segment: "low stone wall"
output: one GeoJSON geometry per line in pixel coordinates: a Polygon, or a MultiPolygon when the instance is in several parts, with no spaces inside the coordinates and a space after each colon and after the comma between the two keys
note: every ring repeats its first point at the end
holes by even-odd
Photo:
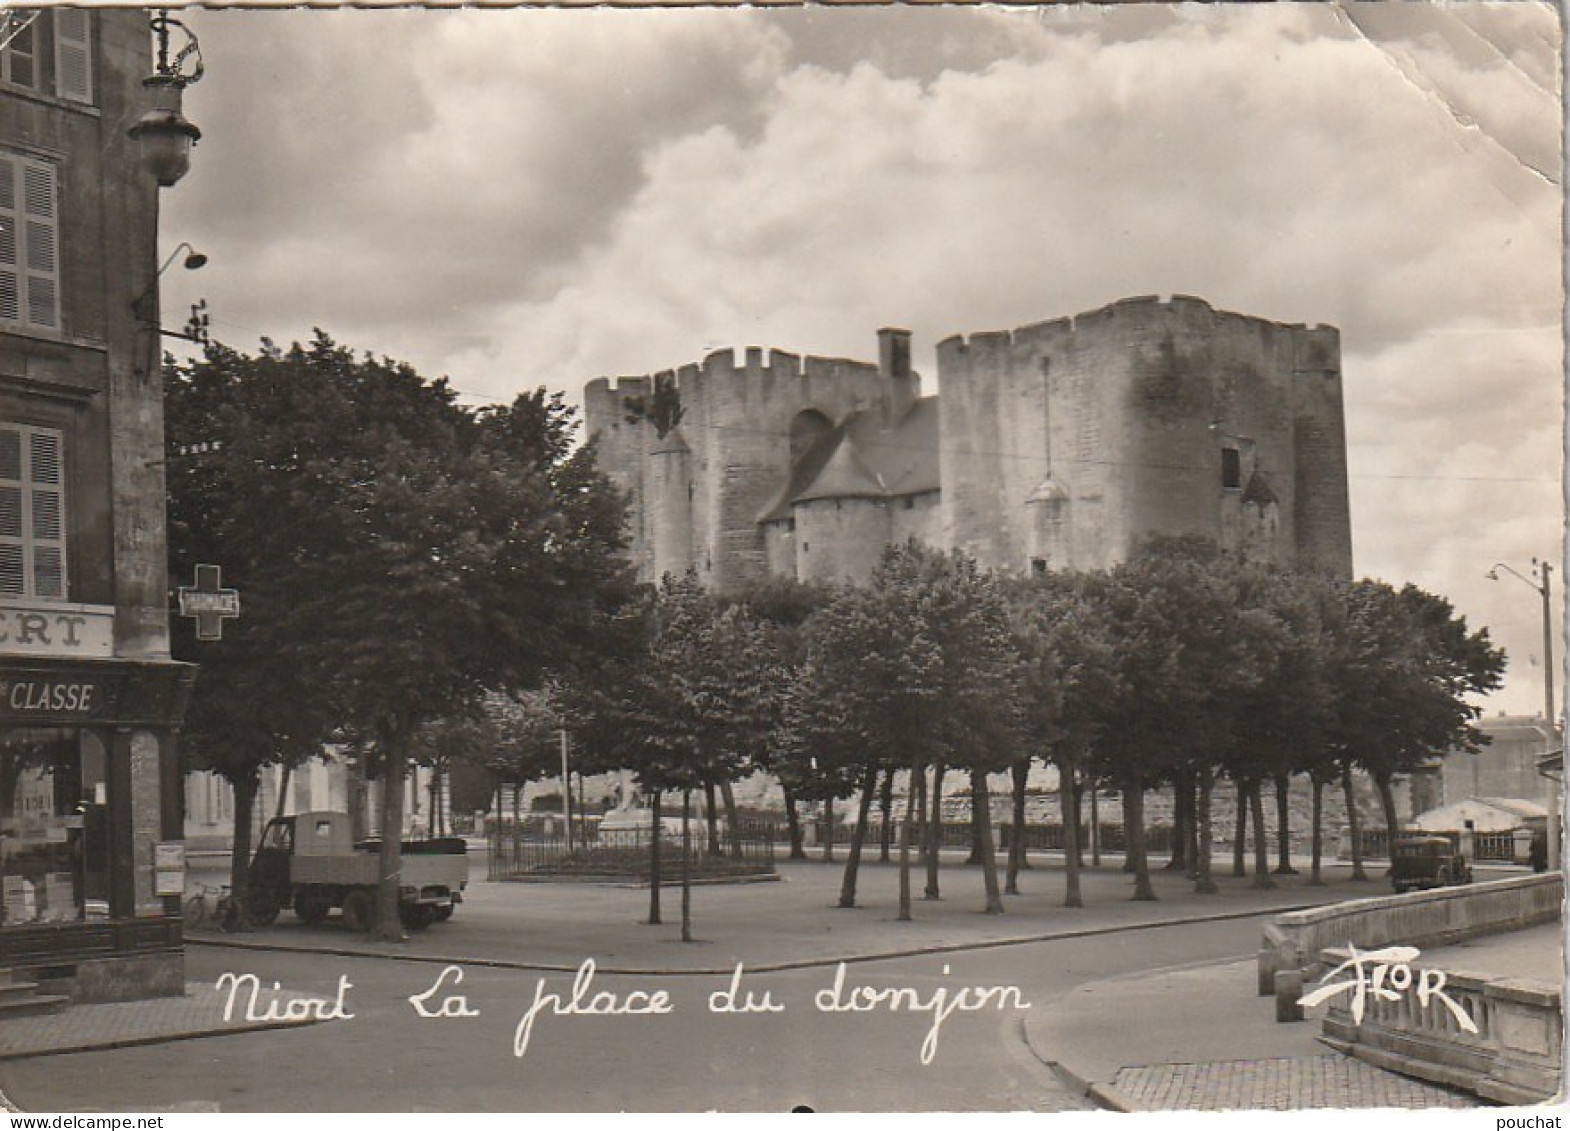
{"type": "Polygon", "coordinates": [[[1559,920],[1564,896],[1564,881],[1561,873],[1547,873],[1345,902],[1277,916],[1266,926],[1258,959],[1258,991],[1261,996],[1276,995],[1277,1020],[1302,1020],[1302,1009],[1296,1004],[1305,983],[1323,970],[1323,952],[1351,944],[1362,950],[1394,943],[1419,947],[1440,945],[1559,920]]]}
{"type": "MultiPolygon", "coordinates": [[[[1350,988],[1329,999],[1321,1033],[1324,1042],[1337,1050],[1390,1071],[1467,1091],[1504,1105],[1546,1104],[1558,1095],[1562,1082],[1563,1036],[1562,994],[1557,986],[1526,979],[1496,978],[1459,971],[1426,971],[1420,964],[1408,979],[1386,977],[1379,991],[1368,990],[1358,1000],[1350,988]],[[1405,982],[1399,993],[1388,986],[1405,982]]],[[[1347,959],[1344,952],[1326,952],[1324,960],[1338,965],[1347,959]]]]}

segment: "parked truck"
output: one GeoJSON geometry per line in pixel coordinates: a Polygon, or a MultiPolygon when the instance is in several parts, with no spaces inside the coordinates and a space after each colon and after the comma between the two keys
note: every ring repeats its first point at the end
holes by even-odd
{"type": "MultiPolygon", "coordinates": [[[[349,814],[321,811],[274,818],[265,829],[250,867],[247,886],[251,918],[262,926],[273,922],[283,907],[291,907],[301,920],[313,925],[324,921],[334,908],[340,908],[343,924],[352,931],[366,931],[373,921],[380,873],[380,842],[354,841],[349,814]]],[[[399,913],[404,926],[420,929],[450,918],[461,899],[469,877],[465,843],[461,838],[452,837],[404,842],[399,867],[399,913]]]]}

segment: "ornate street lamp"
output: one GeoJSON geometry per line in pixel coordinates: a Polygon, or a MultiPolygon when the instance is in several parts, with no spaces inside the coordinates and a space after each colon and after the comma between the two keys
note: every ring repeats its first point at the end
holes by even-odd
{"type": "Polygon", "coordinates": [[[149,23],[157,41],[157,58],[154,73],[142,82],[151,94],[152,106],[129,130],[129,136],[140,144],[143,165],[155,178],[160,187],[170,187],[179,181],[189,169],[190,151],[202,134],[200,130],[182,115],[183,89],[202,78],[203,66],[196,37],[179,21],[159,12],[149,23]],[[170,40],[172,31],[184,39],[171,56],[170,40]]]}

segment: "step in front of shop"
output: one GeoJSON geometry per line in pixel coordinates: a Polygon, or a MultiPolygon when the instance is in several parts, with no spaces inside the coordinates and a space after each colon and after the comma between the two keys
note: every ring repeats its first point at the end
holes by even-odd
{"type": "Polygon", "coordinates": [[[50,1014],[59,1012],[65,1008],[70,999],[64,995],[40,993],[36,982],[19,979],[10,969],[0,969],[0,1019],[50,1014]]]}

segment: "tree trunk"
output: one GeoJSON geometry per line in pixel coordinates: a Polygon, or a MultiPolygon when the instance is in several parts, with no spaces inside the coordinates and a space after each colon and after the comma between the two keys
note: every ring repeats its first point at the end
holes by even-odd
{"type": "Polygon", "coordinates": [[[1248,789],[1251,811],[1251,818],[1254,828],[1254,848],[1255,862],[1253,888],[1263,890],[1270,890],[1277,886],[1269,875],[1269,855],[1268,836],[1263,819],[1262,782],[1257,778],[1249,783],[1248,789]]]}
{"type": "Polygon", "coordinates": [[[1214,779],[1214,770],[1208,764],[1198,769],[1195,820],[1197,835],[1195,859],[1195,892],[1201,894],[1216,894],[1218,889],[1213,877],[1213,841],[1211,808],[1214,779]]]}
{"type": "Polygon", "coordinates": [[[854,908],[859,864],[869,822],[872,802],[876,787],[877,771],[875,767],[867,770],[864,776],[856,824],[847,857],[838,906],[842,908],[854,908]]]}
{"type": "Polygon", "coordinates": [[[1101,829],[1099,815],[1099,784],[1092,777],[1090,784],[1091,833],[1090,837],[1091,861],[1093,866],[1099,867],[1101,863],[1100,842],[1101,829]]]}
{"type": "Polygon", "coordinates": [[[1291,864],[1290,801],[1291,780],[1289,774],[1281,773],[1275,776],[1277,817],[1278,863],[1275,873],[1281,875],[1297,875],[1297,871],[1291,864]]]}
{"type": "Polygon", "coordinates": [[[255,770],[231,781],[234,796],[233,831],[230,866],[230,917],[218,925],[226,930],[250,930],[252,926],[250,918],[248,872],[252,849],[252,825],[260,784],[259,771],[255,770]]]}
{"type": "Polygon", "coordinates": [[[1394,794],[1392,774],[1377,774],[1374,779],[1378,789],[1386,823],[1386,837],[1387,845],[1392,843],[1397,834],[1400,825],[1394,794]]]}
{"type": "Polygon", "coordinates": [[[703,785],[705,805],[705,817],[707,829],[707,853],[711,856],[718,856],[722,854],[718,825],[719,816],[715,786],[712,781],[705,781],[703,785]]]}
{"type": "Polygon", "coordinates": [[[662,792],[656,788],[651,794],[651,805],[650,884],[649,925],[658,925],[662,923],[660,900],[661,902],[662,862],[661,854],[663,838],[662,805],[662,792]]]}
{"type": "Polygon", "coordinates": [[[973,830],[979,843],[979,854],[983,873],[986,904],[984,910],[985,914],[1002,914],[1004,910],[998,879],[996,854],[992,829],[990,798],[986,771],[973,768],[970,773],[973,819],[973,830]]]}
{"type": "Polygon", "coordinates": [[[907,791],[905,814],[901,825],[899,841],[899,878],[898,921],[912,921],[912,906],[910,873],[913,826],[918,808],[918,784],[924,780],[924,770],[918,757],[912,761],[910,787],[907,791]]]}
{"type": "Polygon", "coordinates": [[[1352,867],[1351,879],[1355,881],[1366,881],[1368,877],[1364,869],[1363,863],[1361,837],[1361,824],[1356,805],[1355,792],[1351,763],[1348,761],[1343,763],[1341,776],[1346,806],[1351,843],[1352,867]]]}
{"type": "Polygon", "coordinates": [[[880,850],[880,862],[885,863],[890,862],[893,833],[892,817],[894,769],[890,767],[884,772],[879,802],[880,806],[880,823],[879,828],[880,850]]]}
{"type": "Polygon", "coordinates": [[[1323,844],[1322,808],[1324,783],[1316,772],[1311,775],[1312,796],[1311,829],[1311,870],[1309,884],[1313,886],[1321,886],[1323,882],[1321,875],[1321,867],[1323,844]]]}
{"type": "Polygon", "coordinates": [[[912,788],[915,804],[915,824],[912,830],[920,861],[925,864],[929,851],[926,816],[927,812],[927,780],[924,766],[921,774],[913,779],[912,788]]]}
{"type": "Polygon", "coordinates": [[[1189,859],[1186,852],[1189,827],[1191,823],[1190,810],[1192,797],[1189,785],[1191,777],[1189,772],[1180,770],[1173,775],[1173,820],[1169,861],[1165,866],[1165,871],[1189,871],[1189,859]]]}
{"type": "Polygon", "coordinates": [[[721,781],[721,796],[727,824],[727,838],[729,842],[731,856],[735,859],[741,859],[743,854],[741,825],[732,783],[728,780],[721,781]]]}
{"type": "Polygon", "coordinates": [[[835,826],[834,817],[834,797],[825,799],[822,819],[823,835],[822,860],[826,863],[832,862],[834,858],[835,826]]]}
{"type": "Polygon", "coordinates": [[[796,799],[793,793],[787,786],[783,789],[789,841],[789,860],[806,859],[800,817],[796,799]]]}
{"type": "Polygon", "coordinates": [[[347,767],[346,781],[351,825],[351,837],[356,842],[369,838],[368,820],[367,783],[365,761],[367,756],[366,752],[362,750],[352,766],[347,767]]]}
{"type": "Polygon", "coordinates": [[[1022,759],[1012,766],[1012,813],[1005,890],[1007,894],[1019,894],[1018,883],[1018,873],[1025,866],[1026,842],[1025,834],[1027,790],[1030,761],[1022,759]]]}
{"type": "Polygon", "coordinates": [[[927,833],[928,849],[926,879],[924,899],[935,900],[940,898],[939,881],[940,855],[943,837],[942,820],[942,780],[946,770],[945,761],[939,760],[934,766],[927,833]]]}
{"type": "Polygon", "coordinates": [[[684,788],[682,806],[681,925],[681,941],[688,943],[693,941],[691,930],[691,809],[691,788],[684,788]]]}
{"type": "Polygon", "coordinates": [[[1065,885],[1064,907],[1083,908],[1080,878],[1082,862],[1079,846],[1081,834],[1076,760],[1071,754],[1060,754],[1058,759],[1060,783],[1060,810],[1063,820],[1063,833],[1065,840],[1065,885]]]}
{"type": "Polygon", "coordinates": [[[1145,844],[1143,804],[1143,784],[1135,780],[1127,780],[1124,784],[1123,808],[1124,812],[1126,851],[1135,879],[1135,888],[1132,899],[1138,901],[1152,901],[1156,899],[1149,872],[1145,844]]]}
{"type": "MultiPolygon", "coordinates": [[[[987,785],[979,799],[972,787],[971,794],[970,851],[966,861],[966,865],[978,865],[983,863],[986,857],[986,851],[983,846],[984,839],[989,843],[994,843],[991,832],[991,809],[990,786],[987,785]],[[985,827],[985,839],[983,833],[985,827]]],[[[992,857],[994,864],[996,855],[994,846],[992,857]]],[[[974,778],[973,772],[971,778],[973,784],[974,778]]]]}
{"type": "Polygon", "coordinates": [[[1246,876],[1246,860],[1248,805],[1246,784],[1240,777],[1234,777],[1236,800],[1236,820],[1233,850],[1233,876],[1246,876]]]}
{"type": "Polygon", "coordinates": [[[407,759],[404,745],[408,727],[400,723],[390,726],[377,742],[383,753],[383,778],[379,862],[379,883],[372,939],[383,942],[401,942],[406,940],[399,915],[404,794],[407,759]]]}
{"type": "Polygon", "coordinates": [[[286,763],[282,768],[278,796],[274,816],[281,817],[286,816],[288,790],[291,780],[293,765],[286,763]]]}

